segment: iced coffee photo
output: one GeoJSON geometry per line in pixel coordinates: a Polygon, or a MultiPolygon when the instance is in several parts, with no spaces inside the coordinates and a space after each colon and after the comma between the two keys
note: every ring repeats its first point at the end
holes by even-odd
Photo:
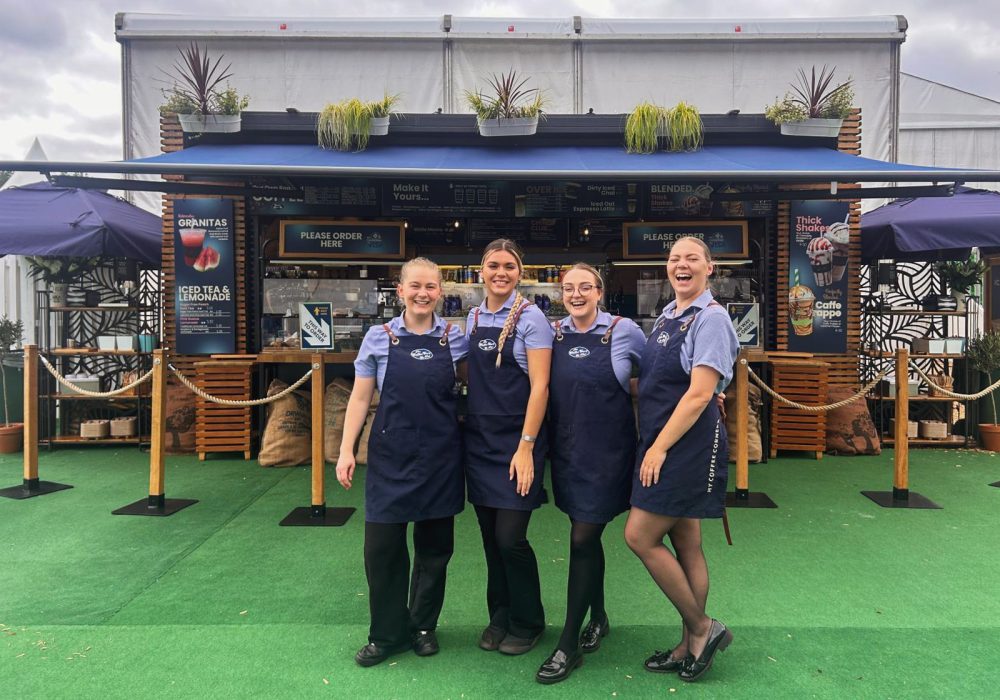
{"type": "Polygon", "coordinates": [[[804,336],[813,334],[813,309],[815,301],[815,295],[809,287],[801,284],[798,269],[794,269],[793,284],[789,292],[789,318],[795,335],[804,336]]]}

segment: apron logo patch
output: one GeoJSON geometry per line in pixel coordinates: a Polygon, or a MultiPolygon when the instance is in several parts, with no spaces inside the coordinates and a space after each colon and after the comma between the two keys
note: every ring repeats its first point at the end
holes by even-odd
{"type": "Polygon", "coordinates": [[[578,346],[572,348],[568,351],[568,355],[572,358],[576,359],[580,359],[588,357],[592,353],[586,347],[578,346]]]}
{"type": "Polygon", "coordinates": [[[670,337],[670,334],[666,332],[661,332],[657,338],[656,341],[658,344],[665,347],[670,337]]]}
{"type": "Polygon", "coordinates": [[[429,360],[433,358],[433,354],[430,350],[426,349],[414,349],[410,354],[411,357],[417,360],[429,360]]]}
{"type": "Polygon", "coordinates": [[[480,350],[487,352],[494,351],[497,347],[497,343],[491,339],[484,339],[478,342],[478,346],[480,350]]]}

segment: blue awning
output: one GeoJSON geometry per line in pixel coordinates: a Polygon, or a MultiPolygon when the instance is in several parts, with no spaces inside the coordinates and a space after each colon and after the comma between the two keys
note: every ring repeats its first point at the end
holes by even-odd
{"type": "Polygon", "coordinates": [[[792,182],[864,181],[905,182],[952,181],[970,179],[968,173],[985,172],[888,163],[819,147],[739,146],[707,146],[698,151],[677,153],[627,154],[622,148],[605,146],[399,146],[373,147],[361,152],[343,152],[322,149],[315,145],[238,144],[234,145],[198,145],[174,152],[127,162],[130,172],[183,173],[334,177],[339,176],[453,178],[556,179],[631,179],[667,181],[706,180],[792,182]]]}

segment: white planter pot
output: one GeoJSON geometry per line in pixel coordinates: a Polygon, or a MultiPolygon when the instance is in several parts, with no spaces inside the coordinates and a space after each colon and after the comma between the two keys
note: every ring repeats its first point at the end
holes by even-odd
{"type": "Polygon", "coordinates": [[[183,131],[189,133],[230,133],[239,132],[241,127],[241,115],[205,115],[183,114],[177,116],[183,131]]]}
{"type": "Polygon", "coordinates": [[[67,305],[67,297],[68,283],[57,283],[53,282],[49,284],[49,291],[50,295],[49,300],[50,306],[55,307],[62,307],[67,305]]]}
{"type": "Polygon", "coordinates": [[[389,116],[383,117],[375,117],[371,118],[370,123],[369,136],[383,136],[388,134],[389,122],[389,116]]]}
{"type": "Polygon", "coordinates": [[[480,135],[488,137],[503,136],[531,135],[536,133],[538,122],[538,115],[533,117],[515,118],[477,119],[480,135]]]}
{"type": "Polygon", "coordinates": [[[780,125],[780,130],[781,134],[795,136],[826,137],[834,137],[838,136],[843,120],[841,119],[829,119],[811,118],[803,121],[795,122],[785,122],[780,125]]]}

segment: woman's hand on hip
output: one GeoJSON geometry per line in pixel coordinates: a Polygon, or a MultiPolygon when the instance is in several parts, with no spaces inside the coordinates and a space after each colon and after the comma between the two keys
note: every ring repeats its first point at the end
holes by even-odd
{"type": "Polygon", "coordinates": [[[338,459],[336,467],[336,476],[339,483],[346,489],[350,489],[352,485],[352,481],[355,470],[356,464],[355,458],[353,454],[346,455],[341,454],[338,459]]]}
{"type": "Polygon", "coordinates": [[[639,476],[641,484],[646,488],[654,484],[658,484],[660,471],[668,453],[652,445],[646,452],[641,463],[639,476]]]}
{"type": "Polygon", "coordinates": [[[534,462],[531,443],[522,442],[516,451],[511,461],[509,472],[509,480],[516,480],[516,492],[522,496],[527,496],[530,490],[534,477],[534,462]]]}

